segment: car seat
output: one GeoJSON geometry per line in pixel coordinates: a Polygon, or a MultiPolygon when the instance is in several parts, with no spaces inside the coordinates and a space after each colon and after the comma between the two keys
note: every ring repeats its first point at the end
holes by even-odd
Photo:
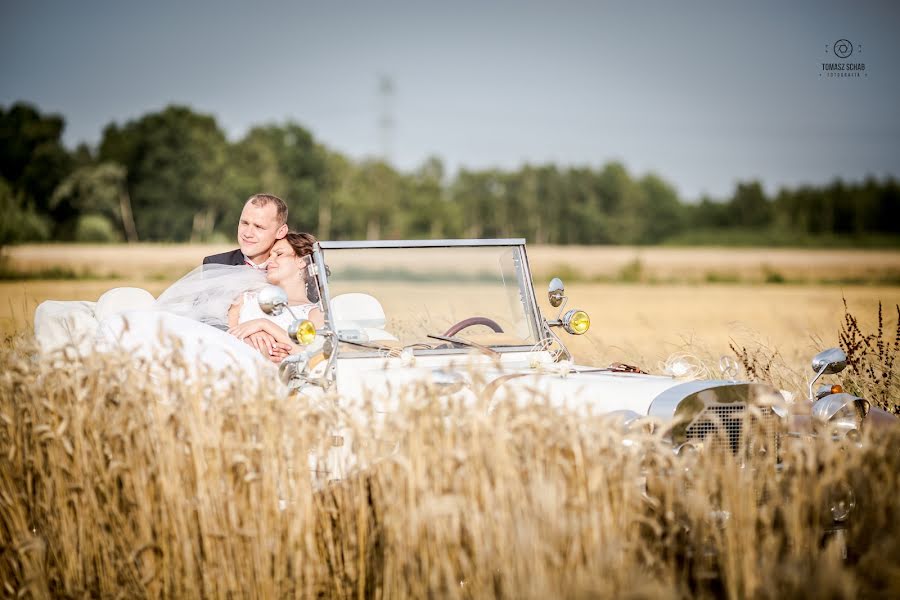
{"type": "Polygon", "coordinates": [[[352,341],[363,341],[398,340],[384,329],[386,319],[382,305],[375,297],[364,293],[345,293],[331,298],[331,316],[336,332],[343,337],[352,341]]]}

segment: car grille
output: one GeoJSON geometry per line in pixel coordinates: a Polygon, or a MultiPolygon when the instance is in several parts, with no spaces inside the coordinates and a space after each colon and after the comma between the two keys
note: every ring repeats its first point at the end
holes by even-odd
{"type": "Polygon", "coordinates": [[[714,451],[726,451],[736,454],[743,451],[756,454],[765,454],[773,451],[778,455],[780,440],[777,414],[769,407],[758,407],[752,411],[748,411],[746,405],[739,403],[707,405],[696,417],[686,430],[686,437],[690,440],[702,440],[707,447],[714,451]]]}

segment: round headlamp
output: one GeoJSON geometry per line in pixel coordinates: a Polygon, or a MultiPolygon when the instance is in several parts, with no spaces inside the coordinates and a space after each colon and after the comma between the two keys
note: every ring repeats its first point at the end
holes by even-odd
{"type": "Polygon", "coordinates": [[[856,505],[855,495],[851,486],[846,482],[838,482],[830,488],[828,496],[828,506],[832,519],[836,522],[844,522],[849,518],[856,505]]]}
{"type": "Polygon", "coordinates": [[[316,338],[316,326],[309,320],[294,320],[288,327],[287,332],[290,338],[302,345],[308,345],[314,342],[316,338]]]}
{"type": "Polygon", "coordinates": [[[562,323],[565,330],[570,334],[581,335],[587,332],[591,324],[589,315],[585,311],[574,309],[565,313],[562,319],[562,323]]]}
{"type": "Polygon", "coordinates": [[[704,445],[702,441],[693,439],[687,441],[676,448],[675,451],[678,456],[692,460],[696,460],[702,451],[704,445]]]}

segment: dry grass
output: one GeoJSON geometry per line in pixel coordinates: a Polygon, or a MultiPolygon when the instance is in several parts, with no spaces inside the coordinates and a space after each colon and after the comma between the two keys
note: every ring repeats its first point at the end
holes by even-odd
{"type": "Polygon", "coordinates": [[[488,413],[484,398],[468,406],[419,386],[397,391],[400,409],[381,424],[340,411],[334,397],[322,402],[283,397],[270,387],[184,385],[183,366],[173,359],[158,376],[120,356],[37,360],[26,345],[1,351],[0,399],[0,579],[8,596],[426,598],[730,597],[739,598],[895,596],[900,587],[900,543],[897,496],[900,491],[900,431],[856,449],[813,440],[786,447],[779,476],[771,456],[755,455],[744,469],[726,457],[702,456],[696,464],[678,460],[656,434],[630,433],[635,445],[625,445],[619,429],[607,420],[549,409],[538,397],[527,408],[504,404],[488,413]],[[308,454],[328,452],[332,440],[329,429],[340,420],[348,425],[354,449],[370,467],[338,484],[313,485],[308,474],[308,454]],[[838,544],[822,535],[829,498],[845,480],[854,484],[860,506],[848,561],[842,561],[838,544]]]}
{"type": "Polygon", "coordinates": [[[877,324],[870,334],[858,319],[847,307],[840,335],[840,343],[846,354],[851,378],[849,390],[853,393],[864,390],[868,393],[866,397],[879,407],[900,415],[900,395],[896,386],[900,377],[894,370],[894,363],[900,352],[900,304],[895,304],[893,312],[897,318],[892,329],[885,319],[882,305],[879,301],[877,313],[877,324]]]}

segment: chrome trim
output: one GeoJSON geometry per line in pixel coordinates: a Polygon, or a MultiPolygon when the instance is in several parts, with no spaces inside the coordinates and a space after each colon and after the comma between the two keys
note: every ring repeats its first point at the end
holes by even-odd
{"type": "Polygon", "coordinates": [[[523,238],[511,238],[507,239],[452,239],[430,240],[388,240],[354,241],[319,241],[318,245],[323,249],[340,249],[395,248],[442,247],[461,247],[496,246],[524,246],[527,241],[523,238]]]}
{"type": "Polygon", "coordinates": [[[564,314],[560,323],[563,327],[565,331],[571,335],[582,335],[590,329],[590,317],[587,312],[576,308],[575,309],[571,309],[564,314]],[[572,321],[576,313],[581,312],[585,314],[588,320],[588,329],[580,333],[576,331],[572,325],[572,321]]]}
{"type": "MultiPolygon", "coordinates": [[[[324,260],[323,250],[321,242],[317,242],[313,248],[313,258],[316,266],[317,274],[317,279],[324,318],[324,328],[328,330],[330,335],[335,335],[335,330],[332,324],[330,302],[331,302],[326,267],[324,260]]],[[[335,349],[328,357],[324,377],[329,386],[334,383],[335,377],[335,364],[339,351],[339,345],[335,342],[335,349]]]]}
{"type": "Polygon", "coordinates": [[[561,350],[560,357],[564,360],[572,361],[574,357],[565,345],[562,340],[551,328],[547,321],[543,319],[543,325],[544,331],[551,339],[556,341],[559,345],[561,350]]]}
{"type": "Polygon", "coordinates": [[[561,350],[560,355],[564,360],[573,360],[573,356],[563,342],[560,337],[553,332],[547,320],[542,314],[537,305],[533,282],[533,278],[530,271],[530,262],[527,257],[527,251],[523,238],[522,243],[522,254],[527,273],[528,281],[528,289],[534,318],[537,320],[537,330],[533,332],[539,343],[545,338],[544,333],[559,344],[561,350]]]}
{"type": "MultiPolygon", "coordinates": [[[[525,240],[521,238],[521,259],[523,267],[523,273],[524,281],[518,283],[520,286],[525,288],[524,290],[527,295],[532,310],[530,326],[531,333],[534,339],[539,343],[541,339],[541,333],[543,317],[538,307],[534,290],[533,279],[530,269],[530,262],[528,259],[525,244],[525,240]]],[[[566,353],[571,356],[566,349],[566,353]]]]}
{"type": "Polygon", "coordinates": [[[865,399],[844,392],[840,393],[827,395],[821,398],[814,403],[812,409],[812,414],[816,417],[824,421],[829,421],[841,410],[847,406],[853,406],[859,416],[861,422],[868,413],[870,409],[870,403],[865,399]]]}
{"type": "Polygon", "coordinates": [[[648,410],[648,416],[668,420],[673,419],[679,403],[686,398],[694,393],[709,389],[730,385],[734,385],[734,382],[722,380],[696,380],[679,384],[662,392],[653,399],[648,410]]]}
{"type": "Polygon", "coordinates": [[[767,384],[748,382],[738,383],[720,380],[706,381],[699,380],[687,382],[665,390],[652,401],[647,414],[668,423],[668,433],[673,443],[681,443],[686,440],[682,439],[692,425],[696,417],[709,409],[719,406],[734,404],[765,406],[757,401],[769,394],[773,399],[783,398],[778,390],[767,384]]]}

